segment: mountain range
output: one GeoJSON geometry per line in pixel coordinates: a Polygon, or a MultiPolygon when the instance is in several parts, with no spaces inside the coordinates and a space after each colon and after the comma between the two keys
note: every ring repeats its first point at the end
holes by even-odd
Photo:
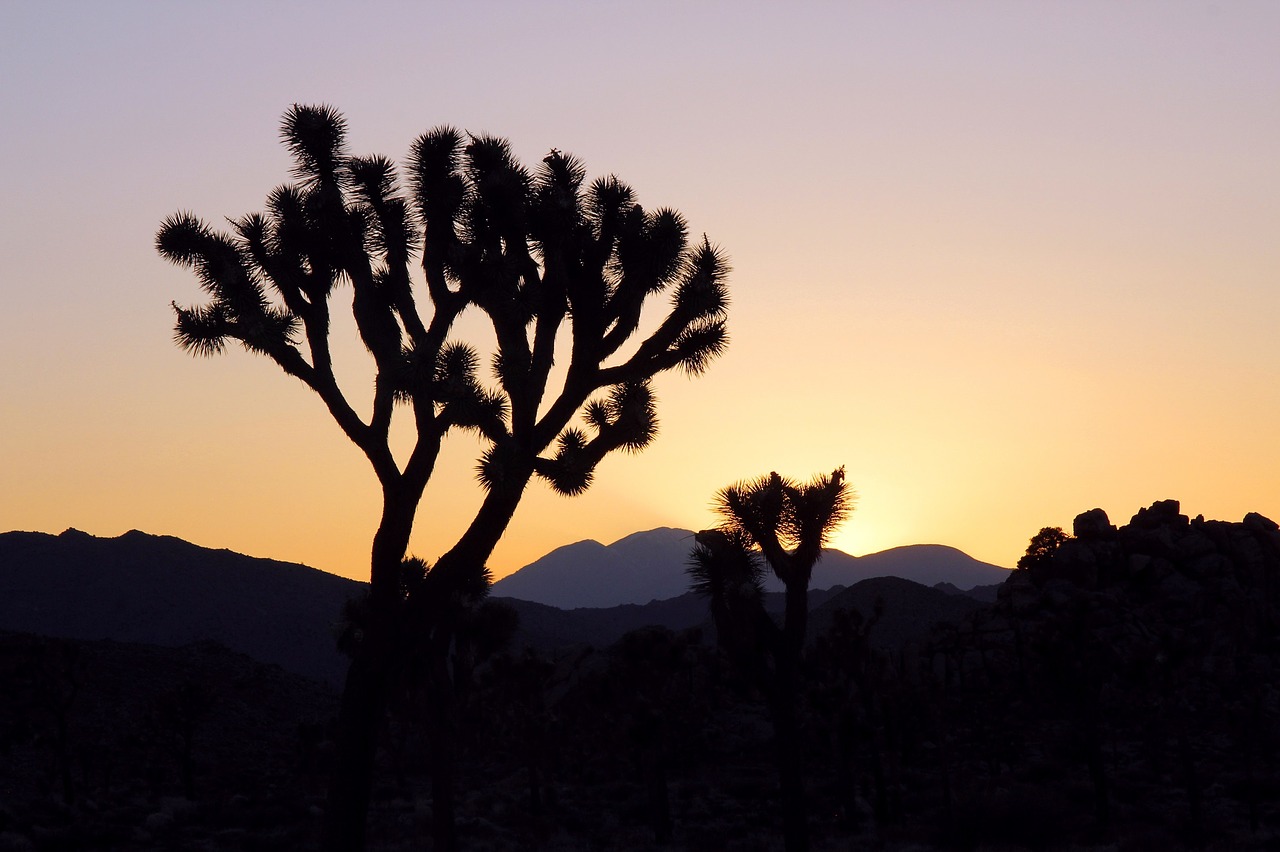
{"type": "Polygon", "coordinates": [[[247,655],[320,680],[338,683],[345,672],[345,661],[336,650],[334,628],[346,600],[363,593],[366,585],[301,565],[251,557],[229,551],[204,548],[174,537],[151,535],[134,530],[115,538],[99,538],[73,529],[56,536],[42,533],[14,532],[0,534],[0,629],[83,640],[101,639],[175,647],[211,639],[247,655]]]}
{"type": "MultiPolygon", "coordinates": [[[[335,648],[335,630],[345,601],[364,593],[368,585],[300,565],[204,548],[176,538],[131,531],[115,538],[98,538],[74,529],[58,535],[28,532],[0,533],[0,630],[86,640],[108,640],[174,647],[211,640],[267,663],[332,684],[340,683],[346,664],[335,648]]],[[[604,648],[632,629],[655,625],[677,630],[701,626],[712,636],[706,601],[687,592],[684,564],[693,534],[686,530],[661,529],[629,536],[609,546],[587,541],[561,548],[494,585],[493,596],[518,611],[521,625],[517,641],[543,649],[585,644],[604,648]]],[[[858,558],[830,550],[815,572],[810,599],[815,634],[835,607],[852,606],[867,614],[877,595],[888,602],[876,640],[893,641],[918,634],[939,618],[953,618],[978,605],[983,589],[955,595],[956,588],[1001,581],[1007,571],[976,561],[951,548],[916,545],[858,558]],[[933,590],[919,583],[951,583],[933,590]],[[897,575],[872,580],[877,571],[897,575]]],[[[773,592],[767,606],[781,610],[781,595],[773,592]]]]}
{"type": "MultiPolygon", "coordinates": [[[[494,584],[493,594],[544,604],[562,609],[610,607],[670,599],[687,592],[686,566],[694,541],[694,531],[675,528],[661,528],[629,535],[608,546],[592,539],[560,547],[494,584]]],[[[864,579],[887,576],[903,578],[929,587],[946,582],[960,590],[1000,583],[1009,575],[1006,569],[976,560],[952,547],[931,544],[902,546],[860,557],[829,548],[814,569],[810,585],[813,590],[852,585],[864,579]]],[[[781,582],[770,574],[765,582],[767,591],[782,591],[781,582]]]]}

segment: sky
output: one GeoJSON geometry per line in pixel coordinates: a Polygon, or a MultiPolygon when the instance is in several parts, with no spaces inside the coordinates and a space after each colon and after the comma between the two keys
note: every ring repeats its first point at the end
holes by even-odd
{"type": "MultiPolygon", "coordinates": [[[[304,386],[242,350],[197,360],[173,345],[171,302],[200,302],[195,278],[156,255],[153,236],[167,214],[188,210],[215,224],[262,208],[267,192],[290,178],[278,122],[291,103],[334,105],[347,116],[352,152],[404,158],[417,135],[440,124],[505,136],[527,164],[555,147],[581,157],[591,176],[617,174],[647,207],[673,206],[732,258],[731,348],[699,379],[668,373],[657,381],[661,435],[644,453],[608,457],[587,494],[565,499],[534,483],[489,565],[501,577],[562,544],[665,526],[708,528],[718,488],[773,471],[800,478],[843,465],[859,499],[833,545],[857,555],[915,542],[950,544],[979,559],[1011,567],[1036,531],[1100,506],[1119,524],[1156,499],[1180,499],[1184,513],[1235,521],[1251,510],[1280,520],[1280,8],[1275,2],[642,2],[9,2],[0,4],[0,156],[6,164],[0,207],[0,528],[115,536],[134,528],[366,579],[380,496],[371,469],[304,386]]],[[[419,513],[411,550],[430,561],[450,547],[479,503],[473,438],[452,436],[419,513]]],[[[368,385],[367,358],[350,329],[335,328],[335,349],[350,386],[368,385]]]]}

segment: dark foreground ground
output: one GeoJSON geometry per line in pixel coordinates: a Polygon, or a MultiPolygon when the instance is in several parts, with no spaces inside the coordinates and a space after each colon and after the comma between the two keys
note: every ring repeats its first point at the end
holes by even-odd
{"type": "MultiPolygon", "coordinates": [[[[171,649],[113,643],[77,643],[10,634],[0,637],[0,657],[9,687],[0,734],[0,850],[272,850],[316,847],[322,815],[336,699],[332,689],[210,645],[171,649]]],[[[712,650],[667,631],[646,631],[629,637],[640,648],[568,652],[555,661],[513,656],[505,661],[525,686],[480,684],[468,729],[460,734],[466,756],[459,811],[464,849],[606,849],[781,850],[768,718],[758,700],[718,670],[712,650]],[[664,780],[672,835],[668,845],[656,844],[654,782],[664,780]],[[649,666],[655,656],[677,663],[672,682],[660,686],[649,666]]],[[[848,724],[849,743],[820,729],[822,697],[810,701],[810,786],[814,849],[1280,849],[1275,774],[1248,773],[1249,759],[1215,734],[1187,745],[1185,753],[1113,726],[1103,752],[1111,811],[1108,830],[1098,830],[1094,787],[1077,723],[1063,716],[1003,728],[978,707],[944,722],[898,706],[901,727],[848,724]]],[[[371,850],[429,849],[431,811],[425,747],[413,722],[414,702],[407,699],[388,726],[370,830],[371,850]]],[[[1030,714],[1027,704],[1004,709],[1030,714]]]]}

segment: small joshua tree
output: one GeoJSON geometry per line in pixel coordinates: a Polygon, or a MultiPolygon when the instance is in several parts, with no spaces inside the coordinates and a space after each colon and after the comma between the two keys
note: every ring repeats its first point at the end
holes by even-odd
{"type": "MultiPolygon", "coordinates": [[[[648,380],[675,367],[697,375],[726,347],[727,261],[706,239],[690,243],[684,219],[672,209],[643,209],[628,186],[612,176],[586,184],[583,164],[555,149],[532,171],[519,164],[504,139],[438,128],[416,139],[408,161],[406,193],[391,159],[347,153],[345,119],[329,106],[293,106],[284,116],[281,136],[295,159],[294,182],[269,193],[266,211],[231,221],[232,233],[222,234],[187,212],[168,218],[156,236],[159,253],[194,272],[208,300],[194,307],[175,306],[177,344],[196,355],[218,355],[231,341],[267,358],[315,392],[344,433],[368,459],[382,489],[382,511],[371,552],[369,616],[351,663],[342,700],[337,767],[326,813],[326,849],[362,849],[379,720],[386,705],[396,612],[404,607],[399,575],[418,507],[447,433],[458,428],[478,433],[487,445],[477,465],[484,498],[472,523],[431,569],[423,589],[435,595],[474,585],[534,475],[568,496],[588,488],[597,465],[611,451],[644,449],[657,434],[656,404],[648,380]],[[336,379],[329,337],[333,295],[349,285],[356,328],[375,365],[371,406],[362,417],[336,379]],[[456,320],[468,310],[483,313],[493,328],[492,381],[481,378],[481,353],[451,335],[456,320]],[[417,437],[403,462],[393,455],[389,436],[394,418],[409,418],[417,437]],[[633,343],[646,303],[664,293],[669,301],[650,334],[633,343]]],[[[419,600],[435,650],[431,676],[447,681],[452,620],[429,600],[419,600]]],[[[452,820],[437,812],[436,849],[454,846],[452,820]]]]}
{"type": "Polygon", "coordinates": [[[688,568],[693,590],[708,597],[721,646],[755,678],[767,698],[774,725],[782,803],[784,836],[788,852],[808,849],[797,702],[800,689],[799,666],[807,632],[809,580],[831,534],[851,511],[853,495],[844,480],[843,467],[828,475],[820,475],[804,484],[774,474],[728,487],[717,494],[717,509],[724,522],[719,528],[698,532],[688,568]],[[780,628],[765,612],[762,599],[763,560],[785,586],[785,616],[780,628]]]}

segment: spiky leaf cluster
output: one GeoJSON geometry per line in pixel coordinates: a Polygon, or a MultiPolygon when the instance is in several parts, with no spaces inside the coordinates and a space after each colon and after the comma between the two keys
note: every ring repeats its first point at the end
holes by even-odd
{"type": "Polygon", "coordinates": [[[807,482],[799,482],[774,473],[724,488],[716,496],[716,508],[723,521],[721,529],[742,538],[761,553],[774,572],[784,583],[807,582],[813,566],[818,560],[832,533],[847,517],[852,509],[853,494],[844,479],[844,468],[838,468],[829,475],[819,475],[807,482]]]}
{"type": "Polygon", "coordinates": [[[699,531],[686,566],[686,573],[690,580],[690,591],[710,599],[722,599],[731,605],[740,601],[758,600],[763,593],[764,568],[759,553],[754,548],[752,541],[742,530],[734,528],[699,531]]]}
{"type": "Polygon", "coordinates": [[[604,398],[587,403],[582,417],[594,434],[589,437],[585,431],[577,428],[566,429],[557,437],[555,454],[549,458],[538,458],[535,471],[559,493],[570,495],[581,493],[591,484],[595,468],[606,455],[616,450],[639,452],[656,437],[658,427],[655,398],[647,381],[623,383],[612,387],[604,398]]]}

